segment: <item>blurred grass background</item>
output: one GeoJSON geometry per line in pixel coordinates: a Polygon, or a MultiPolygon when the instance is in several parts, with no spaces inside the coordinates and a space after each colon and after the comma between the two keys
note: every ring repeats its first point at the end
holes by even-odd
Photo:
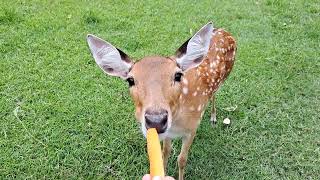
{"type": "MultiPolygon", "coordinates": [[[[215,26],[224,28],[233,34],[238,44],[237,60],[233,71],[224,85],[217,94],[218,126],[213,130],[209,123],[209,110],[205,115],[191,150],[186,171],[186,179],[318,179],[320,175],[320,58],[320,3],[315,0],[301,0],[211,1],[207,0],[196,2],[188,0],[181,1],[86,1],[20,0],[16,1],[2,0],[0,7],[0,179],[140,179],[148,170],[148,162],[145,150],[145,141],[133,116],[134,108],[128,93],[127,84],[116,78],[106,77],[95,64],[90,54],[85,40],[86,34],[91,33],[102,37],[115,45],[137,60],[147,55],[172,55],[178,47],[198,29],[209,21],[213,21],[215,26]],[[229,116],[233,125],[229,128],[222,128],[222,120],[229,116]],[[229,111],[230,107],[238,107],[233,111],[229,111]]],[[[181,146],[180,141],[174,141],[174,148],[170,161],[168,174],[177,177],[178,167],[175,161],[181,146]]]]}

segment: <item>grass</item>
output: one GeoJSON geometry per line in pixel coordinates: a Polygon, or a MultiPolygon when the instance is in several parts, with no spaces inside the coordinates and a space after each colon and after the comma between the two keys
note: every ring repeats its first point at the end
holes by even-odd
{"type": "MultiPolygon", "coordinates": [[[[209,124],[209,111],[206,112],[191,150],[186,171],[186,179],[318,179],[320,175],[320,50],[320,4],[315,0],[202,1],[197,3],[193,1],[118,1],[15,1],[3,0],[0,5],[0,168],[0,179],[138,179],[149,170],[145,147],[146,143],[133,116],[134,108],[128,94],[127,85],[119,79],[105,76],[95,64],[89,53],[85,39],[87,33],[95,34],[111,42],[136,59],[152,54],[171,55],[195,31],[211,19],[217,27],[223,27],[234,35],[238,43],[237,61],[233,71],[224,85],[217,94],[218,118],[219,122],[216,128],[212,129],[209,124]],[[228,116],[232,121],[232,127],[222,128],[222,120],[228,116]],[[228,111],[228,108],[237,106],[236,111],[228,111]]],[[[180,141],[174,141],[174,148],[170,161],[168,174],[177,177],[177,168],[176,159],[181,145],[180,141]]]]}

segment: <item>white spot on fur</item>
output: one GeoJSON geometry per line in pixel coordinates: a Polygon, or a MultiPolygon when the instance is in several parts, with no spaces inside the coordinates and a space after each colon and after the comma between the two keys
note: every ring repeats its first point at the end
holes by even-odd
{"type": "Polygon", "coordinates": [[[197,109],[199,111],[201,111],[201,105],[199,105],[197,109]]]}
{"type": "Polygon", "coordinates": [[[193,96],[196,96],[197,95],[197,91],[196,90],[193,94],[193,96]]]}
{"type": "Polygon", "coordinates": [[[183,78],[183,83],[187,85],[188,84],[188,80],[185,78],[183,78]]]}
{"type": "Polygon", "coordinates": [[[188,93],[188,89],[189,88],[185,87],[183,89],[183,94],[187,94],[188,93]]]}
{"type": "Polygon", "coordinates": [[[223,71],[225,70],[225,65],[223,65],[220,70],[223,71]]]}
{"type": "Polygon", "coordinates": [[[216,61],[212,62],[212,67],[214,67],[218,64],[215,62],[216,61]]]}

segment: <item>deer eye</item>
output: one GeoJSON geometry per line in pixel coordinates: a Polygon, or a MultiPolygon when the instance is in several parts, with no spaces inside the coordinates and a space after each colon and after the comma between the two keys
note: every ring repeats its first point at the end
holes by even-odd
{"type": "Polygon", "coordinates": [[[181,81],[181,77],[184,75],[180,72],[176,72],[174,77],[174,81],[179,82],[181,81]]]}
{"type": "Polygon", "coordinates": [[[128,81],[129,87],[136,85],[135,84],[133,77],[130,77],[126,79],[127,83],[128,81]]]}

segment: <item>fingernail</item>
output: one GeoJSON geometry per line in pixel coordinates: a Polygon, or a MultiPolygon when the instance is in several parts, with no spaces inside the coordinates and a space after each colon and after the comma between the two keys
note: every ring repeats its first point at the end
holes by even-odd
{"type": "Polygon", "coordinates": [[[151,179],[154,180],[161,180],[161,177],[159,176],[155,176],[151,179]]]}

